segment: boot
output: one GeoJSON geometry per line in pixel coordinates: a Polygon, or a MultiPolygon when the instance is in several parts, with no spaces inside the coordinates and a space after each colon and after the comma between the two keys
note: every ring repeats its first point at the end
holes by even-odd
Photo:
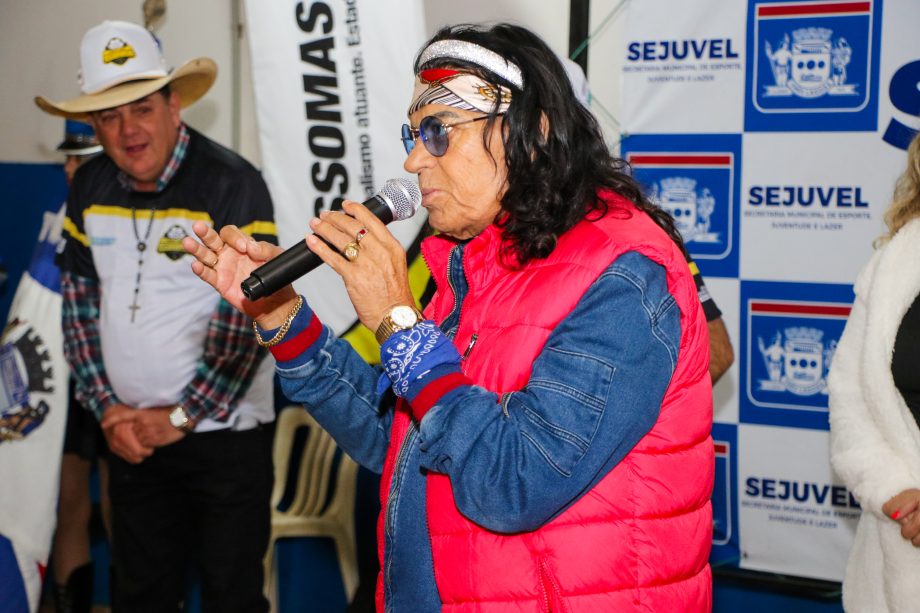
{"type": "Polygon", "coordinates": [[[56,584],[56,613],[90,613],[92,605],[93,583],[93,563],[89,562],[72,571],[65,584],[56,584]]]}

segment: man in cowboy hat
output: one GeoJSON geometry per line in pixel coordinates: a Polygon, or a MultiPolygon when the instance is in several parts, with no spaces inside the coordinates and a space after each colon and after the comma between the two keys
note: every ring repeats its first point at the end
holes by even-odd
{"type": "Polygon", "coordinates": [[[256,342],[250,321],[215,296],[192,272],[181,243],[197,219],[219,227],[233,223],[258,240],[276,240],[270,196],[260,175],[248,162],[182,123],[179,110],[203,97],[216,77],[216,65],[208,58],[195,59],[172,71],[167,68],[157,39],[144,28],[127,22],[107,21],[88,30],[81,43],[80,97],[56,103],[38,96],[34,102],[47,113],[90,122],[105,152],[77,172],[68,200],[65,227],[66,247],[61,255],[65,352],[76,378],[78,396],[99,417],[113,456],[110,462],[113,554],[113,604],[115,611],[177,611],[186,595],[187,561],[194,557],[200,564],[204,610],[265,611],[268,607],[262,595],[262,559],[268,541],[272,476],[272,369],[256,342]]]}

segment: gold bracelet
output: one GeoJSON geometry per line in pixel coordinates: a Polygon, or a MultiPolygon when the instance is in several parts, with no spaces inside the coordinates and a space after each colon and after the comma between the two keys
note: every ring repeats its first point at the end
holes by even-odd
{"type": "Polygon", "coordinates": [[[278,344],[283,340],[291,325],[294,319],[304,304],[304,300],[302,296],[298,295],[296,303],[288,316],[274,336],[268,340],[263,340],[259,332],[258,325],[254,319],[252,323],[257,343],[261,346],[269,348],[278,344]]]}

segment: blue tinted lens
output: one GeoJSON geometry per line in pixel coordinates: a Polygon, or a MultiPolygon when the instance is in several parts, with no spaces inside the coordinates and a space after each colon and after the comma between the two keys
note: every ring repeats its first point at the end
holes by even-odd
{"type": "Polygon", "coordinates": [[[403,124],[401,136],[407,155],[414,149],[416,139],[421,138],[423,144],[428,152],[435,157],[441,157],[446,153],[448,146],[448,129],[439,118],[432,116],[426,116],[421,121],[418,129],[413,129],[407,124],[403,124]]]}
{"type": "Polygon", "coordinates": [[[408,124],[403,124],[401,130],[401,139],[403,143],[407,156],[413,150],[415,143],[415,138],[412,132],[412,130],[408,124]]]}
{"type": "Polygon", "coordinates": [[[421,139],[427,150],[435,157],[442,157],[446,152],[449,144],[448,137],[448,132],[442,121],[438,118],[434,116],[426,116],[420,121],[419,130],[421,139]]]}

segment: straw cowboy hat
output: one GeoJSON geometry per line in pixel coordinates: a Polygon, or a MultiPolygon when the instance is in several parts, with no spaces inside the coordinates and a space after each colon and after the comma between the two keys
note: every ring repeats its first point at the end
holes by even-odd
{"type": "Polygon", "coordinates": [[[159,42],[151,32],[135,24],[119,21],[106,21],[87,31],[81,43],[81,68],[79,79],[82,95],[62,102],[52,102],[41,96],[35,97],[35,103],[47,113],[71,119],[85,119],[90,112],[116,107],[141,99],[169,84],[172,92],[177,93],[183,108],[192,104],[207,92],[216,78],[217,68],[213,60],[204,57],[191,60],[170,72],[163,57],[159,42]]]}

